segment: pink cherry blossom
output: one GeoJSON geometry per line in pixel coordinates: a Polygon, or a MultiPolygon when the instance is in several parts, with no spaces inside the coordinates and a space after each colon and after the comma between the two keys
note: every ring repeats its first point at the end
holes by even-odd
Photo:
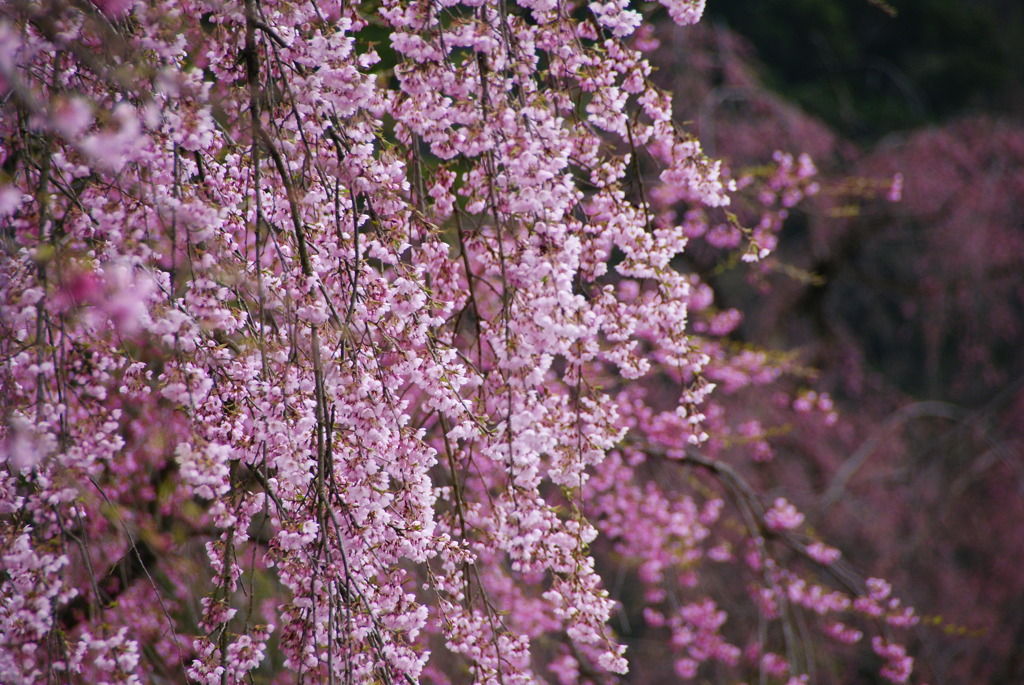
{"type": "MultiPolygon", "coordinates": [[[[834,588],[805,565],[835,562],[838,552],[796,536],[805,517],[789,502],[736,468],[727,450],[736,446],[761,467],[784,460],[767,422],[726,411],[722,399],[765,390],[794,368],[767,350],[737,347],[740,312],[720,305],[708,278],[686,265],[695,242],[731,263],[767,261],[789,211],[817,190],[810,158],[779,153],[760,177],[737,176],[673,121],[672,95],[653,84],[645,9],[617,0],[570,7],[544,0],[508,4],[481,0],[138,2],[15,4],[0,11],[0,151],[2,426],[0,430],[0,682],[145,682],[479,682],[604,681],[642,665],[624,645],[630,619],[655,632],[680,679],[719,669],[734,675],[803,673],[807,664],[768,650],[765,634],[788,640],[794,612],[825,637],[849,637],[839,622],[880,617],[889,630],[914,621],[882,581],[834,588]]],[[[911,659],[888,637],[874,646],[891,680],[907,680],[911,659]]],[[[698,21],[703,1],[664,3],[680,25],[698,21]]],[[[822,395],[805,395],[796,410],[831,412],[822,395]]]]}

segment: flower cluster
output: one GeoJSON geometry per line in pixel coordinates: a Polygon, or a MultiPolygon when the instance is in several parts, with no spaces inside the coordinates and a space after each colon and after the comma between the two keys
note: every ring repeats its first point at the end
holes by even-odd
{"type": "MultiPolygon", "coordinates": [[[[771,598],[815,611],[821,590],[775,562],[765,536],[794,535],[803,517],[782,498],[769,510],[716,454],[715,384],[728,393],[772,382],[783,370],[765,353],[728,347],[739,316],[715,308],[708,284],[682,264],[692,237],[732,252],[744,233],[757,259],[773,247],[783,210],[811,191],[812,165],[783,156],[764,188],[772,196],[752,232],[725,210],[739,185],[672,121],[671,97],[651,83],[649,62],[624,42],[643,18],[623,2],[595,2],[574,12],[549,1],[379,1],[130,2],[26,4],[0,8],[1,107],[0,385],[5,401],[0,491],[2,556],[0,666],[4,682],[31,682],[52,668],[83,682],[135,683],[152,675],[206,683],[323,681],[410,682],[466,671],[483,683],[622,674],[631,666],[612,626],[615,614],[633,610],[610,591],[606,566],[617,558],[644,589],[637,601],[651,627],[669,632],[678,676],[694,678],[712,665],[740,670],[751,640],[712,596],[705,566],[755,558],[771,598]],[[641,165],[663,165],[648,195],[641,165]],[[697,468],[714,477],[695,488],[688,479],[697,468]]],[[[670,3],[669,12],[681,25],[697,21],[704,2],[670,3]]],[[[885,675],[905,679],[896,646],[887,642],[885,675]]],[[[741,432],[769,458],[766,432],[750,422],[741,432]]],[[[799,673],[764,654],[753,669],[799,673]]],[[[894,610],[867,593],[863,612],[894,610]]],[[[767,610],[774,639],[790,635],[767,610]]]]}

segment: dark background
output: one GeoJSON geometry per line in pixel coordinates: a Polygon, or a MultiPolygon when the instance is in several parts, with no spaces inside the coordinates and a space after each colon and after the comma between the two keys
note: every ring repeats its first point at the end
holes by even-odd
{"type": "Polygon", "coordinates": [[[764,83],[822,119],[844,135],[862,142],[873,141],[891,132],[946,121],[951,117],[972,113],[1019,115],[1024,107],[1024,4],[1017,0],[894,0],[887,5],[871,0],[709,0],[706,19],[726,25],[752,42],[763,65],[764,83]]]}

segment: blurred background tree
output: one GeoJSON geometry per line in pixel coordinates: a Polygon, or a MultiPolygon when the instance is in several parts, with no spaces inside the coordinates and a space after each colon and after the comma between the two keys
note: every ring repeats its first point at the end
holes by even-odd
{"type": "MultiPolygon", "coordinates": [[[[687,33],[663,27],[655,58],[662,83],[677,93],[677,119],[694,121],[706,148],[737,171],[765,164],[776,150],[810,154],[822,172],[822,192],[791,211],[781,233],[779,249],[753,282],[713,259],[692,264],[714,284],[716,303],[742,311],[743,323],[732,333],[736,343],[797,350],[837,404],[838,425],[788,424],[767,396],[759,406],[742,407],[760,420],[779,459],[766,464],[746,464],[750,479],[786,483],[811,523],[840,544],[858,569],[890,577],[925,617],[914,650],[922,678],[931,683],[1024,683],[1024,539],[1024,185],[1024,5],[1014,0],[901,0],[886,7],[870,0],[716,0],[708,4],[709,22],[687,33]],[[875,532],[873,540],[854,530],[875,532]]],[[[866,654],[863,668],[836,673],[835,683],[873,683],[866,654]]]]}

